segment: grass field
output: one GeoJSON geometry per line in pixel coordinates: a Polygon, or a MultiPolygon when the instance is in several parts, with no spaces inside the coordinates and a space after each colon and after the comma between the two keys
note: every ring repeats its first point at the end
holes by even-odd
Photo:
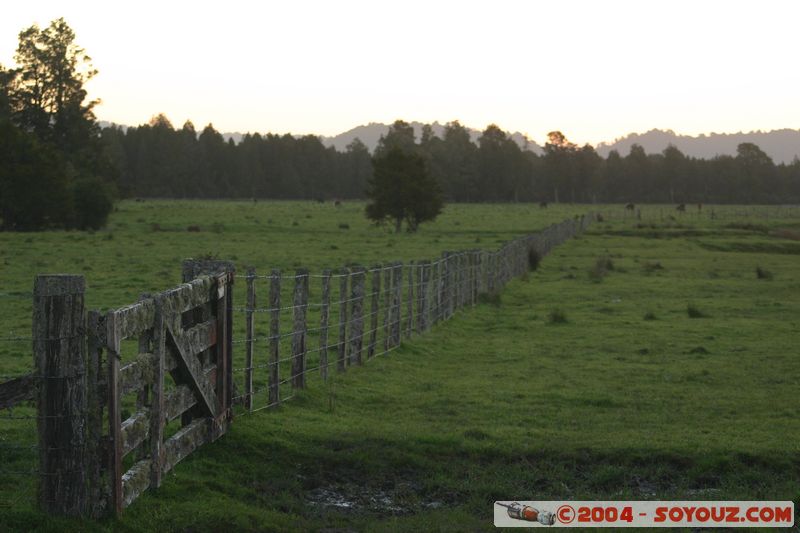
{"type": "MultiPolygon", "coordinates": [[[[159,530],[354,530],[359,531],[490,530],[495,499],[800,499],[800,414],[797,345],[800,317],[800,211],[772,208],[715,208],[716,219],[696,212],[678,216],[671,208],[645,207],[640,221],[620,208],[605,208],[605,222],[595,223],[588,233],[557,248],[529,277],[511,282],[496,303],[477,305],[388,355],[322,384],[319,380],[279,410],[238,417],[228,435],[185,459],[168,477],[162,489],[146,493],[119,519],[95,523],[50,519],[33,510],[33,479],[5,477],[0,485],[0,521],[10,529],[159,530]]],[[[29,334],[31,275],[48,271],[86,272],[89,306],[118,306],[134,300],[141,291],[165,289],[179,279],[180,258],[208,254],[267,268],[336,267],[348,262],[372,263],[394,259],[433,258],[445,249],[494,248],[501,242],[589,209],[585,206],[540,209],[532,206],[452,206],[438,222],[413,235],[395,235],[366,224],[356,203],[337,210],[331,205],[284,203],[123,202],[105,233],[0,234],[3,289],[0,335],[29,334]],[[201,226],[200,233],[185,231],[193,223],[201,226]]],[[[0,374],[13,374],[30,369],[30,350],[10,341],[0,348],[0,374]]],[[[0,420],[0,439],[13,436],[8,421],[0,420]]]]}

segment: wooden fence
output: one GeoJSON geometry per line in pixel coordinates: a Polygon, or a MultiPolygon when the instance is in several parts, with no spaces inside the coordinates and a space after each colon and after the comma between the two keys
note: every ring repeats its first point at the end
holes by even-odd
{"type": "Polygon", "coordinates": [[[494,294],[559,244],[586,228],[592,217],[587,215],[552,225],[541,232],[513,240],[495,251],[473,250],[444,253],[438,259],[365,266],[355,265],[314,274],[302,268],[287,276],[277,269],[260,276],[253,267],[237,276],[231,262],[186,260],[183,265],[183,285],[156,295],[144,294],[136,303],[103,313],[84,310],[84,277],[67,275],[37,275],[34,288],[33,337],[35,372],[0,382],[0,410],[10,410],[34,399],[37,412],[0,418],[36,422],[39,485],[38,496],[40,507],[51,514],[99,516],[121,512],[148,488],[160,486],[164,475],[198,447],[225,434],[237,404],[241,413],[278,406],[308,384],[311,376],[327,381],[333,368],[340,373],[395,349],[402,341],[452,317],[460,308],[477,304],[481,294],[494,294]],[[237,308],[232,291],[235,279],[245,281],[245,305],[237,308]],[[257,307],[262,298],[268,306],[257,307]]]}

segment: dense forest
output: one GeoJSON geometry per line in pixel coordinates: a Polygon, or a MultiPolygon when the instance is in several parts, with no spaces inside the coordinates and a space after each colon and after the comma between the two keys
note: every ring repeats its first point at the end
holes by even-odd
{"type": "MultiPolygon", "coordinates": [[[[739,145],[736,156],[719,156],[712,159],[689,158],[672,145],[659,154],[648,154],[635,144],[626,155],[612,151],[604,160],[590,145],[576,146],[559,132],[550,132],[542,155],[523,149],[495,124],[487,127],[476,143],[471,142],[468,130],[457,122],[448,123],[440,139],[427,125],[418,139],[408,122],[396,121],[378,144],[376,153],[395,146],[422,156],[431,175],[438,181],[448,202],[514,202],[518,201],[720,203],[795,203],[800,201],[800,161],[777,165],[757,146],[748,142],[739,145]]],[[[164,115],[156,115],[149,124],[125,130],[113,126],[102,131],[103,145],[118,171],[118,189],[124,196],[198,198],[240,198],[311,199],[362,198],[372,172],[371,153],[357,138],[343,153],[324,146],[317,136],[304,136],[247,134],[239,144],[227,140],[209,124],[199,134],[189,121],[177,130],[164,115]]]]}

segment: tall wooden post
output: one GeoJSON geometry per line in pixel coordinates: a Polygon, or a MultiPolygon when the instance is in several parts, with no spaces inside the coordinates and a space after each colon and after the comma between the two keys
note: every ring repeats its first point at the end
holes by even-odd
{"type": "Polygon", "coordinates": [[[294,321],[292,340],[292,371],[291,382],[294,389],[304,388],[305,384],[307,329],[308,283],[309,278],[307,269],[300,269],[296,271],[293,305],[293,315],[294,321]]]}
{"type": "Polygon", "coordinates": [[[406,298],[407,309],[406,316],[405,338],[410,338],[413,332],[414,310],[414,279],[415,265],[413,261],[410,261],[408,267],[406,298]]]}
{"type": "Polygon", "coordinates": [[[252,411],[253,405],[253,381],[255,321],[256,295],[255,284],[256,272],[254,267],[248,267],[246,273],[246,277],[247,303],[245,313],[245,350],[244,391],[245,407],[248,411],[252,411]]]}
{"type": "Polygon", "coordinates": [[[372,268],[371,291],[371,302],[370,325],[369,337],[367,353],[367,359],[374,357],[376,350],[378,327],[378,316],[380,309],[381,275],[381,265],[376,265],[372,268]]]}
{"type": "Polygon", "coordinates": [[[391,346],[399,346],[401,338],[401,313],[402,301],[401,297],[402,293],[403,275],[403,262],[395,262],[393,269],[393,293],[392,297],[393,301],[393,315],[391,327],[391,346]]]}
{"type": "Polygon", "coordinates": [[[362,365],[363,336],[364,327],[363,318],[363,310],[365,286],[365,269],[359,265],[352,268],[351,305],[350,339],[349,364],[362,365]]]}
{"type": "Polygon", "coordinates": [[[36,371],[40,381],[37,398],[38,415],[37,419],[40,481],[38,495],[40,507],[50,514],[74,516],[84,514],[88,509],[87,472],[87,377],[85,361],[86,353],[84,302],[85,282],[83,276],[67,275],[40,275],[35,278],[33,297],[33,349],[36,371]]]}
{"type": "Polygon", "coordinates": [[[385,352],[390,348],[391,322],[393,314],[391,310],[393,305],[391,305],[393,292],[392,288],[393,284],[393,263],[391,263],[384,268],[384,286],[385,286],[383,294],[383,329],[384,333],[383,338],[383,351],[385,352]]]}
{"type": "Polygon", "coordinates": [[[417,292],[416,330],[419,335],[425,331],[425,307],[427,287],[425,276],[428,268],[428,260],[418,261],[417,276],[416,274],[417,292]]]}
{"type": "Polygon", "coordinates": [[[339,299],[339,323],[338,342],[337,369],[340,373],[346,370],[347,331],[347,312],[348,308],[347,303],[347,292],[349,271],[346,267],[340,270],[339,299]]]}
{"type": "Polygon", "coordinates": [[[270,288],[269,299],[270,317],[269,350],[268,406],[277,406],[281,404],[280,383],[280,318],[281,296],[281,279],[282,275],[280,270],[272,269],[270,277],[270,288]]]}
{"type": "Polygon", "coordinates": [[[103,410],[105,403],[105,397],[101,395],[100,383],[105,381],[104,368],[102,362],[103,349],[106,344],[105,318],[98,310],[92,310],[87,315],[87,342],[88,346],[87,367],[87,401],[88,405],[87,420],[87,469],[89,506],[86,513],[93,518],[99,518],[102,514],[107,503],[107,486],[104,482],[103,471],[106,464],[102,439],[103,429],[103,410]]]}
{"type": "Polygon", "coordinates": [[[322,275],[322,288],[320,318],[320,336],[319,340],[320,346],[320,371],[323,381],[326,381],[328,377],[328,338],[329,322],[330,304],[330,292],[331,270],[325,269],[322,275]]]}

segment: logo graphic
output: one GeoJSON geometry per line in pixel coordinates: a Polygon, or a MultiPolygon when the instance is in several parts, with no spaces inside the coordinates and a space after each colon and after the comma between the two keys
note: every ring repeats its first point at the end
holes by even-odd
{"type": "Polygon", "coordinates": [[[531,522],[537,522],[543,525],[551,526],[555,523],[556,517],[554,513],[547,511],[541,511],[531,506],[523,505],[518,502],[514,502],[510,504],[505,504],[500,502],[496,502],[497,505],[506,508],[508,516],[513,519],[531,522]]]}

